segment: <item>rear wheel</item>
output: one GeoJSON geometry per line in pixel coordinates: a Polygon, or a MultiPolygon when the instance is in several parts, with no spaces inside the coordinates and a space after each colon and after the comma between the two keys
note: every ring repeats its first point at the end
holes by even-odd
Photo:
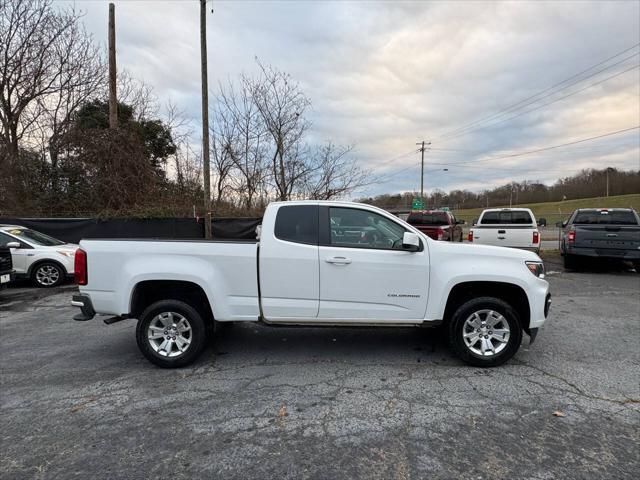
{"type": "Polygon", "coordinates": [[[49,288],[57,286],[63,282],[65,273],[63,268],[58,264],[51,262],[45,262],[37,265],[33,270],[31,277],[33,283],[38,287],[45,288],[49,288]]]}
{"type": "Polygon", "coordinates": [[[570,270],[574,270],[577,268],[577,264],[576,257],[567,253],[565,253],[563,257],[564,267],[566,269],[570,270]]]}
{"type": "Polygon", "coordinates": [[[474,366],[483,367],[491,367],[501,365],[510,359],[518,351],[522,338],[522,329],[519,318],[515,310],[508,304],[502,300],[491,297],[481,297],[467,301],[456,310],[449,324],[449,341],[453,350],[464,362],[474,366]]]}
{"type": "Polygon", "coordinates": [[[190,364],[200,355],[206,344],[207,332],[206,326],[200,314],[190,304],[177,300],[163,300],[151,304],[143,313],[138,322],[136,332],[136,338],[139,349],[148,360],[157,365],[164,368],[173,368],[182,367],[190,364]]]}

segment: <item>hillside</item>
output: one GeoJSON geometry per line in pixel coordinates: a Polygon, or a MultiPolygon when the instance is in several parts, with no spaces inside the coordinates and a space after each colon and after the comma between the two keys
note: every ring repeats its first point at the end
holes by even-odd
{"type": "MultiPolygon", "coordinates": [[[[627,208],[631,207],[640,212],[640,194],[623,195],[606,197],[598,197],[552,202],[514,205],[512,206],[517,207],[529,208],[533,211],[536,218],[545,217],[551,223],[566,217],[578,208],[612,208],[616,207],[627,208]]],[[[479,216],[483,208],[459,210],[454,212],[457,217],[467,220],[473,220],[479,216]]],[[[493,204],[490,208],[496,208],[493,204]]],[[[502,207],[508,208],[508,205],[502,207]]]]}

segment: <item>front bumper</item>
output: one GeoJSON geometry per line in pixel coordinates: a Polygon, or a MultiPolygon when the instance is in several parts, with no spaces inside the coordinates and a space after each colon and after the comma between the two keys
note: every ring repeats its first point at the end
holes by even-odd
{"type": "Polygon", "coordinates": [[[73,295],[71,303],[73,306],[80,307],[81,313],[74,315],[73,319],[77,321],[87,321],[93,319],[96,314],[92,304],[91,299],[88,295],[84,294],[77,294],[73,295]]]}

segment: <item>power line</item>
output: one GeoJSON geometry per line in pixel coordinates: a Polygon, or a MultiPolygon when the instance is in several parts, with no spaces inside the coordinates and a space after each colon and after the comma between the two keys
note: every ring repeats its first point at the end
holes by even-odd
{"type": "MultiPolygon", "coordinates": [[[[444,133],[437,138],[441,138],[449,136],[462,130],[465,130],[475,125],[498,117],[504,114],[527,105],[521,105],[530,100],[537,99],[528,104],[534,103],[546,97],[536,98],[559,87],[608,62],[638,47],[640,43],[634,45],[606,59],[551,86],[535,94],[525,98],[498,111],[457,128],[444,133]]],[[[627,60],[638,54],[634,54],[589,75],[561,88],[558,91],[568,88],[570,86],[590,78],[627,60]]],[[[546,96],[549,96],[558,92],[554,92],[546,96]]]]}
{"type": "MultiPolygon", "coordinates": [[[[535,170],[531,169],[517,170],[507,167],[496,167],[478,166],[474,164],[478,163],[527,155],[540,152],[578,144],[623,133],[634,130],[639,129],[640,125],[583,139],[573,141],[562,144],[549,146],[523,152],[521,152],[472,161],[445,163],[438,163],[432,162],[432,164],[450,167],[475,168],[492,169],[525,173],[538,171],[561,172],[565,170],[551,170],[547,169],[535,170]]],[[[364,186],[378,184],[412,169],[420,167],[418,165],[411,165],[391,173],[383,174],[376,180],[364,186]]],[[[436,172],[444,170],[441,168],[429,170],[425,172],[436,172]]]]}
{"type": "Polygon", "coordinates": [[[515,114],[506,118],[498,120],[487,125],[481,125],[448,137],[449,138],[444,139],[445,142],[457,137],[468,134],[472,132],[488,128],[513,119],[560,101],[584,91],[594,86],[601,84],[605,82],[637,68],[640,66],[640,63],[629,68],[579,89],[563,96],[529,109],[515,114]]]}
{"type": "Polygon", "coordinates": [[[563,147],[577,144],[597,139],[611,136],[630,131],[640,128],[640,124],[636,126],[627,128],[603,134],[557,145],[550,146],[528,151],[510,154],[472,161],[443,164],[444,165],[460,165],[472,163],[477,163],[491,161],[501,159],[517,157],[563,147]]]}

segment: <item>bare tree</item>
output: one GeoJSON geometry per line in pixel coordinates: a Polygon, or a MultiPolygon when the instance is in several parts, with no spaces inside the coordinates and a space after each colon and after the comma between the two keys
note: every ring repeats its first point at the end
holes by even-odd
{"type": "Polygon", "coordinates": [[[354,159],[348,157],[354,147],[341,147],[330,142],[317,148],[307,163],[308,170],[304,177],[301,193],[304,198],[326,200],[343,197],[357,189],[368,184],[370,180],[370,176],[368,172],[357,165],[354,159]]]}
{"type": "MultiPolygon", "coordinates": [[[[31,129],[43,113],[55,107],[56,101],[44,101],[46,97],[58,94],[63,90],[72,88],[83,90],[86,77],[78,82],[77,72],[85,68],[84,62],[88,57],[95,58],[96,52],[79,23],[80,15],[72,8],[60,11],[52,8],[50,0],[12,0],[0,2],[0,79],[0,121],[2,125],[2,136],[8,152],[9,161],[16,161],[21,140],[31,129]]],[[[69,100],[62,99],[60,104],[66,104],[69,100]]],[[[95,79],[88,80],[93,83],[95,79]]]]}
{"type": "Polygon", "coordinates": [[[241,202],[245,209],[249,210],[253,209],[255,200],[267,177],[267,171],[264,160],[269,142],[269,136],[264,124],[262,117],[252,99],[251,90],[253,82],[250,78],[243,75],[240,79],[240,85],[237,90],[230,81],[227,85],[220,85],[214,123],[221,143],[223,138],[229,158],[234,165],[230,177],[235,192],[239,194],[241,202]]]}
{"type": "Polygon", "coordinates": [[[164,119],[167,126],[171,132],[173,141],[176,147],[175,153],[170,156],[169,163],[169,167],[170,171],[168,176],[175,179],[179,192],[183,194],[188,191],[192,191],[201,179],[201,166],[199,163],[198,156],[192,144],[193,130],[189,117],[173,102],[170,99],[166,104],[164,110],[164,119]]]}
{"type": "MultiPolygon", "coordinates": [[[[142,119],[156,117],[159,115],[160,109],[158,99],[153,91],[153,87],[142,80],[134,78],[125,68],[118,72],[117,81],[118,101],[127,104],[133,108],[134,116],[136,120],[141,121],[142,119]]],[[[173,104],[174,109],[178,112],[173,104]]]]}
{"type": "Polygon", "coordinates": [[[262,119],[264,126],[272,141],[271,172],[278,200],[290,200],[296,186],[304,176],[305,171],[303,157],[302,139],[310,125],[304,116],[305,112],[310,105],[310,101],[300,89],[298,84],[292,81],[289,75],[258,62],[261,72],[261,76],[250,83],[250,90],[253,101],[262,119]]]}

